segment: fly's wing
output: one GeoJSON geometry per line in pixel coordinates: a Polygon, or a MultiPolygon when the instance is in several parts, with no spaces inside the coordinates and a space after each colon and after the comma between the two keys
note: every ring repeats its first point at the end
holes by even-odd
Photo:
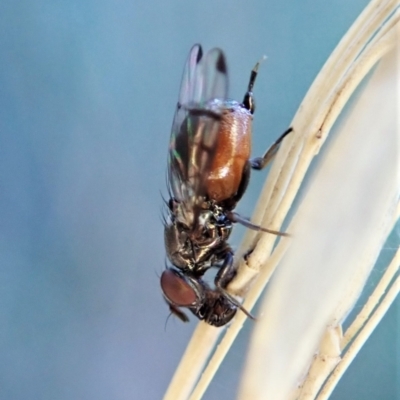
{"type": "Polygon", "coordinates": [[[179,97],[172,128],[169,150],[168,163],[168,182],[170,195],[180,203],[180,216],[184,223],[189,227],[195,228],[198,216],[207,193],[206,182],[216,151],[216,145],[223,106],[223,100],[227,98],[228,84],[227,69],[224,54],[220,49],[212,49],[204,56],[200,45],[194,45],[190,52],[184,70],[179,97]],[[215,103],[216,99],[221,101],[215,103]]]}

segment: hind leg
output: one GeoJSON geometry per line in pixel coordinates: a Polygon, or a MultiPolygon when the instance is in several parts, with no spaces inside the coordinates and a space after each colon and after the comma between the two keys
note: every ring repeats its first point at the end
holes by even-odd
{"type": "Polygon", "coordinates": [[[272,160],[275,156],[283,139],[291,132],[293,131],[293,127],[290,127],[275,141],[262,157],[256,157],[250,160],[250,164],[252,169],[259,170],[261,170],[267,166],[272,160]]]}

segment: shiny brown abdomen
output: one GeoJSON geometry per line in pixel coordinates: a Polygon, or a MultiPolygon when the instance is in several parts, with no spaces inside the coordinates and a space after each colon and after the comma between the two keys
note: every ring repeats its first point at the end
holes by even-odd
{"type": "Polygon", "coordinates": [[[232,198],[237,192],[242,179],[244,169],[249,159],[251,151],[251,136],[252,116],[249,111],[240,106],[230,109],[226,109],[221,120],[218,135],[217,147],[214,159],[207,182],[207,190],[209,198],[219,203],[232,198]]]}

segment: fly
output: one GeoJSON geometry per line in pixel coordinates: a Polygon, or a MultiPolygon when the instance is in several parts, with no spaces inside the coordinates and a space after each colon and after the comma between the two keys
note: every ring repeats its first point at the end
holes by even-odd
{"type": "Polygon", "coordinates": [[[200,319],[214,326],[223,326],[233,318],[238,308],[248,316],[253,318],[226,289],[237,273],[233,263],[234,253],[228,242],[234,223],[238,222],[251,229],[282,236],[287,234],[258,226],[236,213],[234,209],[248,187],[251,169],[261,170],[273,159],[283,139],[293,128],[287,129],[261,157],[250,159],[252,123],[255,106],[252,90],[257,76],[259,63],[252,69],[247,90],[242,103],[227,99],[228,89],[228,79],[226,59],[222,50],[215,48],[203,55],[201,45],[197,44],[192,47],[185,65],[180,91],[172,128],[168,156],[167,181],[169,199],[166,203],[167,213],[164,219],[164,236],[167,256],[172,265],[167,267],[161,275],[161,288],[172,313],[187,322],[188,318],[180,308],[187,308],[200,319]],[[203,279],[203,275],[211,267],[219,268],[212,289],[203,279]]]}

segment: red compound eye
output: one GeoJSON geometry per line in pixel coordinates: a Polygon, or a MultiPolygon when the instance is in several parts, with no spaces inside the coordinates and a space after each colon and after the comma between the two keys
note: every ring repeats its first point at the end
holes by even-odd
{"type": "Polygon", "coordinates": [[[173,304],[177,306],[189,306],[195,303],[197,299],[196,294],[192,287],[182,278],[178,274],[171,270],[167,269],[161,274],[161,287],[167,299],[173,304]]]}

